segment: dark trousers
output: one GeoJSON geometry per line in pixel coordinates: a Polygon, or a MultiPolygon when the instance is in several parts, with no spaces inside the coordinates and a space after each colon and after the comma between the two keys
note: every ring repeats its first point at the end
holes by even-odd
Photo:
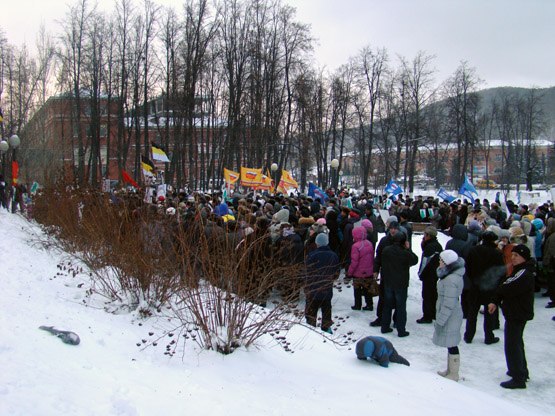
{"type": "Polygon", "coordinates": [[[386,329],[390,327],[392,316],[392,310],[395,309],[395,322],[398,333],[404,333],[406,329],[407,315],[406,308],[406,304],[408,288],[395,289],[386,286],[384,289],[384,304],[381,319],[381,328],[386,329]]]}
{"type": "Polygon", "coordinates": [[[547,291],[549,295],[551,301],[555,302],[555,271],[552,266],[550,266],[546,275],[547,275],[547,291]]]}
{"type": "Polygon", "coordinates": [[[321,309],[322,313],[322,324],[321,326],[322,330],[326,330],[331,327],[333,323],[332,318],[332,312],[331,299],[324,299],[326,300],[319,299],[307,298],[305,306],[305,317],[308,324],[312,326],[316,326],[318,310],[321,309]]]}
{"type": "Polygon", "coordinates": [[[484,306],[486,312],[484,314],[484,321],[483,325],[485,340],[487,342],[491,341],[495,337],[493,330],[497,328],[496,321],[496,315],[487,312],[487,304],[490,302],[480,302],[480,292],[472,290],[468,292],[467,300],[468,300],[467,306],[468,305],[466,321],[466,330],[464,336],[465,341],[472,341],[476,332],[477,320],[480,308],[484,306]]]}
{"type": "Polygon", "coordinates": [[[429,320],[434,320],[436,317],[436,304],[438,296],[437,293],[437,281],[432,279],[427,279],[422,281],[422,304],[423,318],[429,320]]]}
{"type": "Polygon", "coordinates": [[[506,320],[504,333],[505,337],[504,344],[506,361],[509,375],[516,381],[524,383],[529,376],[523,339],[523,332],[527,321],[520,321],[506,320]]]}
{"type": "Polygon", "coordinates": [[[366,278],[359,278],[355,277],[353,280],[354,305],[355,308],[360,309],[362,306],[362,296],[365,300],[366,306],[373,306],[373,301],[372,297],[369,292],[370,279],[366,278]]]}

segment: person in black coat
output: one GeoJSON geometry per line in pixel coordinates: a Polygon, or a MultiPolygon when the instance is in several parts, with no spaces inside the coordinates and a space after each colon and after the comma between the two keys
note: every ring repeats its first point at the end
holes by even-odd
{"type": "Polygon", "coordinates": [[[407,315],[406,310],[406,303],[408,292],[410,267],[418,263],[418,257],[410,250],[410,246],[403,232],[397,232],[393,238],[393,244],[385,248],[383,251],[381,262],[381,276],[384,286],[384,296],[385,298],[381,320],[381,333],[388,333],[394,331],[390,327],[392,310],[395,309],[396,313],[396,327],[399,337],[404,337],[410,335],[406,328],[407,315]]]}
{"type": "MultiPolygon", "coordinates": [[[[285,267],[302,265],[304,261],[304,244],[300,236],[290,224],[282,224],[280,232],[281,234],[274,243],[275,254],[280,266],[285,267]]],[[[283,299],[287,301],[298,302],[300,287],[300,274],[296,275],[288,276],[281,281],[279,285],[283,299]]]]}
{"type": "MultiPolygon", "coordinates": [[[[481,237],[481,244],[471,248],[466,261],[466,272],[470,283],[470,287],[467,294],[467,308],[466,330],[464,336],[465,343],[471,343],[476,332],[477,317],[481,306],[484,305],[487,310],[487,304],[491,303],[497,284],[506,272],[503,255],[496,245],[497,235],[491,231],[485,231],[481,237]]],[[[485,314],[483,327],[486,345],[493,344],[498,342],[499,338],[495,336],[493,331],[496,327],[496,317],[492,314],[485,314]]]]}
{"type": "Polygon", "coordinates": [[[422,256],[419,271],[419,277],[422,282],[422,306],[423,316],[415,322],[421,324],[432,323],[436,316],[437,288],[437,281],[438,279],[436,271],[439,266],[439,255],[443,249],[437,238],[437,228],[430,226],[425,229],[421,245],[422,251],[422,256]]]}
{"type": "Polygon", "coordinates": [[[526,382],[529,378],[523,338],[523,332],[527,321],[532,320],[534,316],[535,263],[531,258],[531,253],[527,246],[520,244],[512,248],[511,261],[514,267],[512,273],[496,290],[493,302],[488,305],[489,314],[493,314],[500,304],[505,320],[504,340],[505,344],[505,353],[508,371],[507,373],[512,379],[499,384],[504,388],[513,389],[526,389],[526,382]]]}
{"type": "Polygon", "coordinates": [[[305,261],[306,267],[305,287],[304,288],[306,301],[305,308],[305,318],[307,323],[312,326],[316,326],[318,309],[322,310],[322,322],[321,329],[326,332],[332,333],[331,327],[333,323],[332,318],[332,309],[331,302],[333,295],[333,281],[339,277],[340,268],[338,255],[330,249],[328,235],[324,233],[320,233],[316,238],[316,242],[317,248],[309,253],[305,261]]]}
{"type": "MultiPolygon", "coordinates": [[[[382,255],[385,248],[393,244],[393,236],[401,231],[397,221],[392,221],[389,225],[386,235],[380,239],[380,240],[375,251],[374,266],[374,279],[378,279],[379,274],[381,270],[382,260],[382,255]]],[[[377,313],[377,318],[369,324],[371,326],[376,327],[381,326],[381,320],[384,304],[384,285],[382,278],[379,283],[379,295],[376,313],[377,313]]]]}

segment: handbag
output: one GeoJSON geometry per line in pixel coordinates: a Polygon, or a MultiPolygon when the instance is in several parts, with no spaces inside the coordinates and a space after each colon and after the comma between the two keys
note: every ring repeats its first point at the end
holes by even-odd
{"type": "Polygon", "coordinates": [[[370,278],[369,286],[368,289],[368,293],[373,297],[378,296],[379,294],[379,285],[378,280],[374,278],[370,278]]]}

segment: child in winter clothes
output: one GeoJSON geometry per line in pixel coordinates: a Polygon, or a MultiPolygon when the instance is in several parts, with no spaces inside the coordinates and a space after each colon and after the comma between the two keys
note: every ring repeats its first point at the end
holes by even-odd
{"type": "Polygon", "coordinates": [[[382,337],[374,336],[368,336],[358,341],[356,345],[356,354],[358,359],[361,360],[374,359],[383,367],[388,367],[389,363],[390,362],[402,364],[410,366],[410,363],[400,355],[397,352],[390,341],[382,337]]]}
{"type": "Polygon", "coordinates": [[[362,302],[362,296],[364,296],[366,305],[362,310],[373,310],[373,301],[369,289],[373,275],[374,253],[374,247],[371,242],[366,239],[367,232],[365,227],[360,226],[353,229],[352,234],[354,243],[351,249],[351,262],[348,269],[348,276],[353,278],[353,288],[355,305],[351,307],[354,310],[361,310],[362,302]]]}

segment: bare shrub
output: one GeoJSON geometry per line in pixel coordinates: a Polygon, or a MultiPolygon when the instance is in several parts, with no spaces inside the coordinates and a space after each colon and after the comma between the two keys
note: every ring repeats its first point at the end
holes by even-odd
{"type": "Polygon", "coordinates": [[[122,199],[118,205],[114,204],[106,194],[90,190],[76,190],[68,186],[60,186],[53,189],[48,189],[38,196],[35,204],[36,220],[44,226],[46,232],[53,237],[60,247],[85,263],[92,272],[93,287],[96,292],[111,299],[127,303],[132,310],[141,304],[156,308],[165,303],[175,291],[174,286],[179,283],[178,270],[172,230],[172,222],[162,215],[137,207],[136,198],[122,199]]]}
{"type": "MultiPolygon", "coordinates": [[[[226,354],[233,352],[239,346],[249,346],[264,334],[287,330],[293,325],[301,321],[303,314],[297,307],[299,287],[298,281],[301,271],[299,267],[283,267],[278,264],[266,233],[254,233],[242,240],[237,230],[231,229],[213,232],[208,235],[198,228],[193,234],[199,238],[193,240],[182,234],[180,241],[181,248],[182,286],[176,294],[176,306],[173,311],[182,324],[178,330],[183,334],[185,339],[190,338],[206,349],[213,349],[226,354]],[[271,305],[267,305],[270,296],[280,288],[293,284],[297,291],[281,292],[282,296],[275,298],[271,305]],[[191,337],[191,332],[196,333],[195,337],[191,337]]],[[[192,227],[207,226],[197,221],[192,227]]]]}

